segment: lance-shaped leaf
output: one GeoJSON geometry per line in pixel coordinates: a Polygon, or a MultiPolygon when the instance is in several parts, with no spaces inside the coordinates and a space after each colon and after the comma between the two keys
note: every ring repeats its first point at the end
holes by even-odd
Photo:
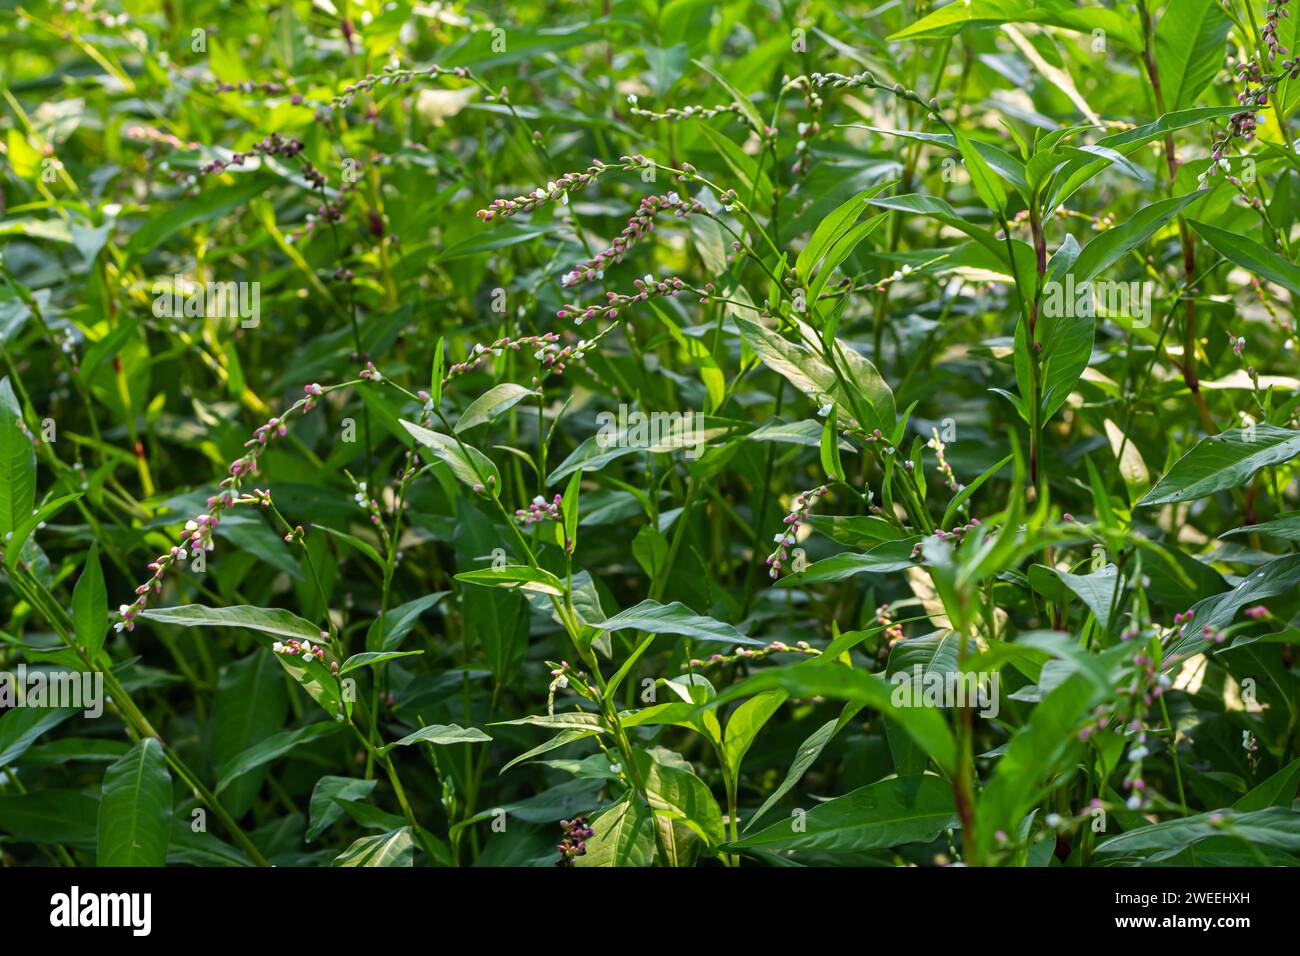
{"type": "Polygon", "coordinates": [[[675,602],[665,605],[653,600],[645,600],[637,605],[594,625],[598,630],[607,631],[634,629],[653,634],[677,634],[700,640],[738,645],[763,646],[762,642],[745,635],[731,625],[706,616],[696,614],[680,602],[675,602]]]}
{"type": "MultiPolygon", "coordinates": [[[[13,542],[10,536],[31,515],[34,508],[36,489],[36,467],[35,454],[31,440],[22,427],[16,415],[6,405],[0,408],[0,539],[8,550],[13,542]]],[[[0,380],[0,388],[9,389],[8,378],[0,380]]]]}
{"type": "Polygon", "coordinates": [[[1202,498],[1220,491],[1245,486],[1261,468],[1286,462],[1300,454],[1300,432],[1263,424],[1245,429],[1234,429],[1203,439],[1189,452],[1177,461],[1165,476],[1138,502],[1138,506],[1152,506],[1202,498]]]}
{"type": "Polygon", "coordinates": [[[537,568],[526,565],[508,565],[498,568],[488,568],[465,572],[456,575],[455,579],[474,584],[524,590],[552,596],[559,596],[564,594],[564,582],[555,575],[541,568],[537,568]]]}
{"type": "Polygon", "coordinates": [[[1232,810],[1218,810],[1180,819],[1176,819],[1138,828],[1101,842],[1096,849],[1097,857],[1107,863],[1129,862],[1141,865],[1151,865],[1176,855],[1188,847],[1207,840],[1226,837],[1248,844],[1254,843],[1269,850],[1300,851],[1300,813],[1279,807],[1272,807],[1241,814],[1232,810]]]}
{"type": "Polygon", "coordinates": [[[1174,110],[1193,106],[1197,98],[1223,67],[1224,44],[1232,24],[1224,13],[1218,0],[1181,0],[1167,5],[1155,31],[1156,63],[1165,101],[1174,110]]]}
{"type": "Polygon", "coordinates": [[[476,426],[492,421],[513,407],[525,398],[537,396],[537,392],[513,383],[502,383],[495,386],[473,401],[458,420],[453,430],[458,434],[476,426]]]}
{"type": "Polygon", "coordinates": [[[172,824],[172,784],[161,744],[153,738],[143,738],[126,754],[108,768],[104,778],[98,818],[98,865],[102,867],[157,867],[165,865],[172,824]]]}
{"type": "Polygon", "coordinates": [[[1199,236],[1212,246],[1217,252],[1249,273],[1279,285],[1296,295],[1300,295],[1300,268],[1264,246],[1238,233],[1231,232],[1202,222],[1192,220],[1188,222],[1199,236]]]}
{"type": "Polygon", "coordinates": [[[855,702],[870,707],[899,724],[946,773],[950,773],[956,764],[956,743],[942,709],[915,702],[915,706],[905,706],[901,695],[896,703],[895,686],[880,676],[836,663],[828,663],[819,659],[795,664],[767,668],[720,693],[707,706],[715,707],[730,701],[774,689],[784,690],[793,699],[824,697],[855,702]]]}
{"type": "Polygon", "coordinates": [[[945,829],[958,826],[951,785],[943,778],[933,774],[888,778],[815,806],[805,813],[779,822],[728,845],[728,849],[807,850],[847,853],[891,847],[912,843],[929,843],[945,829]]]}
{"type": "Polygon", "coordinates": [[[414,438],[448,466],[458,480],[471,487],[492,484],[500,488],[500,475],[494,463],[484,454],[471,446],[460,443],[456,440],[440,433],[429,430],[402,419],[400,425],[414,438]]]}
{"type": "Polygon", "coordinates": [[[86,649],[87,657],[92,661],[98,656],[109,626],[107,595],[99,554],[98,543],[94,543],[87,555],[85,566],[73,592],[73,613],[74,629],[78,643],[86,649]]]}
{"type": "Polygon", "coordinates": [[[1291,541],[1300,541],[1300,511],[1277,515],[1274,519],[1256,524],[1239,527],[1222,533],[1220,537],[1226,538],[1232,536],[1252,534],[1260,534],[1291,541]]]}
{"type": "Polygon", "coordinates": [[[1074,264],[1072,271],[1077,284],[1088,283],[1145,241],[1171,220],[1187,205],[1204,195],[1207,189],[1184,195],[1161,200],[1145,207],[1124,223],[1098,235],[1084,246],[1074,264]]]}
{"type": "Polygon", "coordinates": [[[216,791],[218,795],[235,780],[244,774],[291,752],[297,747],[332,735],[341,729],[341,725],[333,721],[322,721],[271,735],[238,755],[218,770],[218,782],[216,791]]]}
{"type": "Polygon", "coordinates": [[[463,743],[471,743],[490,742],[492,738],[477,728],[464,728],[455,724],[448,725],[428,725],[392,743],[379,748],[379,755],[385,755],[395,748],[421,743],[437,745],[447,745],[463,743]]]}
{"type": "Polygon", "coordinates": [[[1141,34],[1130,19],[1117,11],[1098,6],[1078,7],[1066,0],[1038,0],[1032,3],[1021,0],[959,0],[940,7],[921,19],[888,37],[889,41],[904,40],[920,40],[950,37],[968,28],[986,28],[1012,23],[1039,23],[1082,32],[1101,30],[1136,51],[1143,49],[1141,34]]]}
{"type": "Polygon", "coordinates": [[[864,553],[845,552],[816,562],[799,571],[790,574],[776,582],[781,587],[791,587],[842,580],[863,573],[888,573],[902,571],[918,565],[911,556],[914,547],[921,539],[916,536],[904,540],[883,542],[864,553]]]}
{"type": "Polygon", "coordinates": [[[320,628],[286,610],[278,608],[263,608],[244,605],[214,608],[201,605],[185,605],[168,608],[149,609],[141,613],[140,617],[160,623],[192,627],[235,627],[249,629],[276,636],[316,642],[320,641],[320,628]]]}

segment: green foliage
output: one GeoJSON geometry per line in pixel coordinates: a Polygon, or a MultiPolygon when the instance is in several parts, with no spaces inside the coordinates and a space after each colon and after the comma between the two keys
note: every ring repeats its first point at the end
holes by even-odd
{"type": "Polygon", "coordinates": [[[1300,474],[1296,122],[1295,23],[1274,0],[979,0],[906,4],[614,4],[598,15],[572,6],[390,3],[141,3],[6,6],[0,19],[0,864],[292,866],[1293,865],[1300,861],[1300,474]]]}

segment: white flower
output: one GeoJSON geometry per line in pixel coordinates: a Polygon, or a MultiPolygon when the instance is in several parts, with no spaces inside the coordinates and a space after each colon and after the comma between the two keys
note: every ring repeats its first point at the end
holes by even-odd
{"type": "Polygon", "coordinates": [[[817,414],[821,417],[825,417],[829,415],[833,408],[833,403],[828,402],[820,407],[817,414]]]}
{"type": "Polygon", "coordinates": [[[1131,762],[1136,762],[1141,760],[1147,756],[1149,752],[1145,746],[1139,746],[1134,748],[1130,751],[1129,758],[1131,762]]]}
{"type": "Polygon", "coordinates": [[[193,532],[197,530],[198,526],[197,522],[191,519],[186,522],[184,528],[185,532],[193,532]]]}
{"type": "Polygon", "coordinates": [[[119,612],[122,616],[126,616],[130,609],[127,604],[123,604],[119,606],[119,612]]]}
{"type": "Polygon", "coordinates": [[[1126,801],[1126,807],[1130,810],[1135,811],[1141,809],[1141,800],[1139,796],[1135,794],[1126,801]]]}
{"type": "Polygon", "coordinates": [[[283,643],[279,641],[275,641],[273,644],[273,651],[276,653],[281,653],[284,647],[283,643]]]}

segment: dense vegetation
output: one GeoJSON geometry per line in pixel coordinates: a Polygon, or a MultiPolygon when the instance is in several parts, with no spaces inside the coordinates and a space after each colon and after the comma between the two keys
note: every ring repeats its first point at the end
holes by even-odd
{"type": "Polygon", "coordinates": [[[0,579],[0,856],[7,865],[1272,865],[1300,860],[1298,678],[1300,384],[1295,323],[1300,46],[1287,0],[767,2],[687,0],[492,6],[371,0],[9,3],[0,3],[0,579]]]}

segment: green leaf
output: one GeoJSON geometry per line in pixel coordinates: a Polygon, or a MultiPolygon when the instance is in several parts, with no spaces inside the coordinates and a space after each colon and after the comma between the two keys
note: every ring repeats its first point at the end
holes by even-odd
{"type": "Polygon", "coordinates": [[[249,629],[276,636],[320,642],[320,628],[286,610],[279,608],[263,608],[244,605],[214,608],[201,605],[184,605],[170,608],[156,608],[141,612],[140,617],[160,623],[191,627],[235,627],[249,629]]]}
{"type": "Polygon", "coordinates": [[[172,784],[162,746],[155,738],[144,738],[105,772],[98,816],[98,865],[102,867],[160,867],[166,862],[173,815],[172,784]]]}
{"type": "Polygon", "coordinates": [[[1166,105],[1175,110],[1183,109],[1193,106],[1197,98],[1224,67],[1224,46],[1232,22],[1224,15],[1218,0],[1179,0],[1167,6],[1155,30],[1156,64],[1166,105]]]}
{"type": "Polygon", "coordinates": [[[1082,745],[1077,736],[1080,721],[1105,692],[1085,673],[1073,673],[1048,693],[1034,709],[1028,721],[1010,740],[978,802],[977,813],[980,823],[979,838],[982,845],[991,846],[996,832],[1016,833],[1024,816],[1043,794],[1064,782],[1060,773],[1070,766],[1082,745]]]}
{"type": "Polygon", "coordinates": [[[1047,339],[1042,375],[1041,422],[1046,422],[1064,405],[1069,395],[1087,368],[1092,355],[1094,340],[1094,320],[1091,316],[1069,317],[1060,316],[1056,319],[1047,339]]]}
{"type": "Polygon", "coordinates": [[[1078,285],[1088,283],[1144,242],[1172,219],[1189,204],[1204,195],[1207,191],[1201,190],[1186,195],[1164,199],[1144,207],[1124,223],[1096,236],[1084,246],[1074,264],[1072,271],[1078,285]]]}
{"type": "Polygon", "coordinates": [[[27,518],[18,523],[6,545],[5,558],[6,567],[11,570],[15,569],[22,553],[24,544],[41,523],[50,519],[70,503],[83,497],[83,492],[76,492],[47,501],[34,510],[27,518]]]}
{"type": "Polygon", "coordinates": [[[74,630],[78,643],[84,648],[88,659],[94,662],[102,648],[109,625],[107,594],[99,554],[98,542],[94,542],[87,554],[85,566],[74,589],[72,606],[74,630]]]}
{"type": "MultiPolygon", "coordinates": [[[[260,741],[280,731],[284,725],[289,705],[287,687],[283,672],[271,655],[263,651],[254,651],[251,655],[228,666],[221,675],[211,712],[210,762],[212,766],[219,767],[233,760],[260,741]]],[[[231,786],[223,796],[222,802],[232,814],[241,815],[251,808],[264,778],[264,772],[252,772],[231,786]]]]}
{"type": "MultiPolygon", "coordinates": [[[[929,674],[947,680],[948,675],[957,673],[960,638],[951,631],[942,631],[931,635],[896,642],[890,649],[885,671],[886,680],[893,682],[899,674],[911,682],[914,688],[922,687],[929,674]]],[[[923,773],[927,768],[928,759],[912,739],[898,724],[891,722],[884,727],[896,774],[903,775],[923,773]]]]}
{"type": "Polygon", "coordinates": [[[836,411],[833,407],[827,417],[823,428],[819,451],[823,471],[830,477],[838,481],[845,481],[845,474],[840,455],[838,431],[836,425],[838,418],[836,411]]]}
{"type": "Polygon", "coordinates": [[[1218,536],[1222,538],[1240,535],[1259,534],[1291,541],[1300,541],[1300,512],[1291,512],[1276,516],[1274,519],[1256,524],[1239,527],[1222,533],[1218,536]]]}
{"type": "Polygon", "coordinates": [[[670,752],[656,749],[652,752],[635,751],[634,755],[638,762],[655,819],[667,844],[676,844],[675,828],[679,823],[710,847],[716,847],[726,839],[721,810],[707,785],[692,771],[687,763],[670,752]]]}
{"type": "Polygon", "coordinates": [[[632,542],[632,552],[639,565],[652,580],[658,578],[665,570],[670,546],[666,537],[652,525],[647,524],[640,528],[632,542]]]}
{"type": "Polygon", "coordinates": [[[450,592],[442,591],[427,594],[388,610],[372,624],[367,633],[366,646],[369,651],[391,651],[399,646],[417,623],[421,614],[441,602],[450,592]]]}
{"type": "Polygon", "coordinates": [[[1108,864],[1127,863],[1134,865],[1150,865],[1159,863],[1200,842],[1226,836],[1249,845],[1253,843],[1271,850],[1300,850],[1300,813],[1278,807],[1270,807],[1265,809],[1242,813],[1231,810],[1219,810],[1141,827],[1118,835],[1098,844],[1095,851],[1099,860],[1108,864]]]}
{"type": "Polygon", "coordinates": [[[310,823],[305,836],[306,842],[311,842],[344,815],[343,803],[360,801],[368,798],[378,784],[378,779],[361,779],[326,775],[318,780],[313,790],[309,805],[310,823]]]}
{"type": "Polygon", "coordinates": [[[653,600],[645,600],[637,605],[592,626],[602,631],[613,631],[629,629],[641,630],[651,634],[677,634],[701,640],[737,645],[762,646],[762,642],[746,636],[732,626],[709,617],[696,614],[678,601],[665,605],[653,600]]]}
{"type": "Polygon", "coordinates": [[[1247,429],[1233,429],[1203,439],[1189,452],[1179,459],[1146,495],[1137,503],[1139,507],[1158,505],[1203,498],[1219,491],[1246,486],[1261,468],[1286,462],[1300,454],[1300,432],[1263,424],[1247,429]]]}
{"type": "Polygon", "coordinates": [[[490,742],[492,738],[477,728],[464,728],[455,724],[448,725],[428,725],[392,743],[379,748],[379,754],[385,755],[395,748],[420,743],[426,743],[436,745],[446,745],[468,743],[490,742]]]}
{"type": "Polygon", "coordinates": [[[1089,33],[1100,28],[1136,52],[1142,49],[1141,35],[1131,19],[1118,11],[1098,6],[1081,8],[1066,0],[1038,0],[1032,3],[1021,0],[957,0],[935,10],[927,16],[890,36],[888,40],[918,40],[950,37],[969,27],[984,28],[1010,23],[1038,23],[1089,33]]]}
{"type": "Polygon", "coordinates": [[[459,434],[478,425],[492,421],[526,398],[538,396],[538,392],[513,383],[503,383],[495,386],[472,402],[464,412],[453,428],[454,433],[459,434]]]}
{"type": "Polygon", "coordinates": [[[1080,598],[1094,615],[1103,629],[1108,631],[1110,624],[1109,617],[1118,580],[1118,573],[1114,565],[1107,565],[1104,569],[1085,575],[1077,575],[1054,569],[1054,573],[1067,588],[1080,598]]]}
{"type": "Polygon", "coordinates": [[[652,814],[647,806],[629,792],[617,802],[588,821],[596,834],[586,841],[586,854],[574,858],[575,865],[581,867],[642,867],[651,865],[655,851],[652,814]]]}
{"type": "Polygon", "coordinates": [[[57,843],[93,851],[97,845],[98,800],[79,791],[59,789],[45,789],[24,794],[0,794],[0,832],[16,839],[45,844],[57,843]]]}
{"type": "Polygon", "coordinates": [[[543,569],[526,565],[508,565],[498,568],[487,568],[458,573],[456,579],[467,583],[507,588],[554,596],[563,596],[565,587],[564,582],[555,575],[543,569]]]}
{"type": "Polygon", "coordinates": [[[973,186],[983,203],[991,210],[1000,215],[1004,212],[1007,204],[1007,193],[1000,180],[967,136],[960,132],[955,133],[956,143],[973,186]]]}
{"type": "Polygon", "coordinates": [[[339,670],[339,675],[343,676],[352,671],[363,667],[374,666],[396,659],[424,654],[422,650],[401,652],[396,651],[378,652],[363,652],[352,655],[343,663],[339,670]]]}
{"type": "Polygon", "coordinates": [[[884,542],[863,553],[845,552],[813,563],[801,571],[791,573],[777,582],[779,587],[793,587],[811,584],[839,581],[863,573],[893,573],[919,565],[910,557],[914,547],[921,539],[914,537],[902,540],[884,542]]]}
{"type": "Polygon", "coordinates": [[[1262,810],[1272,806],[1289,808],[1295,799],[1297,788],[1300,784],[1300,758],[1297,758],[1268,778],[1232,804],[1234,809],[1244,812],[1262,810]]]}
{"type": "Polygon", "coordinates": [[[771,793],[745,826],[746,832],[795,786],[820,755],[829,742],[843,729],[862,708],[863,704],[851,702],[845,704],[839,716],[825,723],[804,740],[797,749],[795,758],[781,784],[771,793]]]}
{"type": "MultiPolygon", "coordinates": [[[[73,708],[12,707],[0,713],[0,769],[18,761],[29,748],[44,734],[78,712],[73,708]]],[[[5,683],[13,679],[5,676],[5,683]]]]}
{"type": "Polygon", "coordinates": [[[1300,268],[1271,250],[1243,235],[1190,219],[1188,224],[1222,256],[1252,274],[1281,286],[1293,294],[1300,296],[1300,268]]]}
{"type": "MultiPolygon", "coordinates": [[[[0,409],[0,541],[7,551],[12,548],[14,533],[32,514],[35,506],[36,484],[36,460],[31,438],[21,426],[19,420],[7,409],[0,409]]],[[[7,387],[7,378],[0,381],[7,387]]]]}
{"type": "Polygon", "coordinates": [[[714,707],[732,700],[779,688],[795,699],[822,697],[849,701],[873,708],[889,719],[897,722],[945,772],[951,772],[956,760],[956,743],[943,713],[937,708],[922,706],[901,706],[895,703],[892,685],[879,676],[836,663],[829,663],[818,660],[767,668],[720,693],[709,705],[714,707]]]}
{"type": "Polygon", "coordinates": [[[379,835],[358,839],[332,861],[331,866],[342,867],[413,867],[413,852],[412,833],[409,826],[379,835]]]}
{"type": "Polygon", "coordinates": [[[814,806],[806,812],[770,826],[725,847],[729,849],[809,850],[833,853],[847,853],[932,841],[944,830],[958,825],[950,783],[936,775],[913,775],[887,779],[858,789],[835,799],[814,806]]]}
{"type": "Polygon", "coordinates": [[[837,240],[847,234],[867,207],[869,199],[880,192],[886,184],[879,184],[856,194],[823,218],[796,259],[795,271],[800,282],[806,284],[812,277],[817,267],[837,240]]]}
{"type": "Polygon", "coordinates": [[[774,690],[759,694],[742,703],[729,717],[726,725],[722,751],[725,766],[734,777],[738,777],[742,760],[760,730],[789,697],[783,690],[774,690]]]}
{"type": "Polygon", "coordinates": [[[1166,662],[1206,649],[1206,640],[1203,629],[1221,630],[1229,625],[1243,607],[1256,604],[1269,598],[1292,592],[1300,582],[1300,554],[1292,554],[1269,561],[1252,571],[1229,591],[1203,599],[1192,607],[1193,619],[1183,625],[1181,638],[1173,642],[1166,650],[1166,662]]]}
{"type": "Polygon", "coordinates": [[[447,464],[457,479],[471,487],[490,484],[501,487],[499,473],[494,463],[486,456],[471,446],[463,445],[443,434],[434,432],[402,419],[400,425],[422,445],[428,448],[440,460],[447,464]]]}
{"type": "Polygon", "coordinates": [[[445,342],[443,336],[439,336],[435,345],[433,358],[431,366],[429,391],[431,404],[434,408],[438,407],[441,401],[446,358],[445,353],[445,342]]]}
{"type": "Polygon", "coordinates": [[[217,796],[243,774],[288,754],[299,746],[313,742],[336,733],[343,728],[339,722],[327,720],[280,732],[263,739],[229,761],[218,770],[217,796]]]}

